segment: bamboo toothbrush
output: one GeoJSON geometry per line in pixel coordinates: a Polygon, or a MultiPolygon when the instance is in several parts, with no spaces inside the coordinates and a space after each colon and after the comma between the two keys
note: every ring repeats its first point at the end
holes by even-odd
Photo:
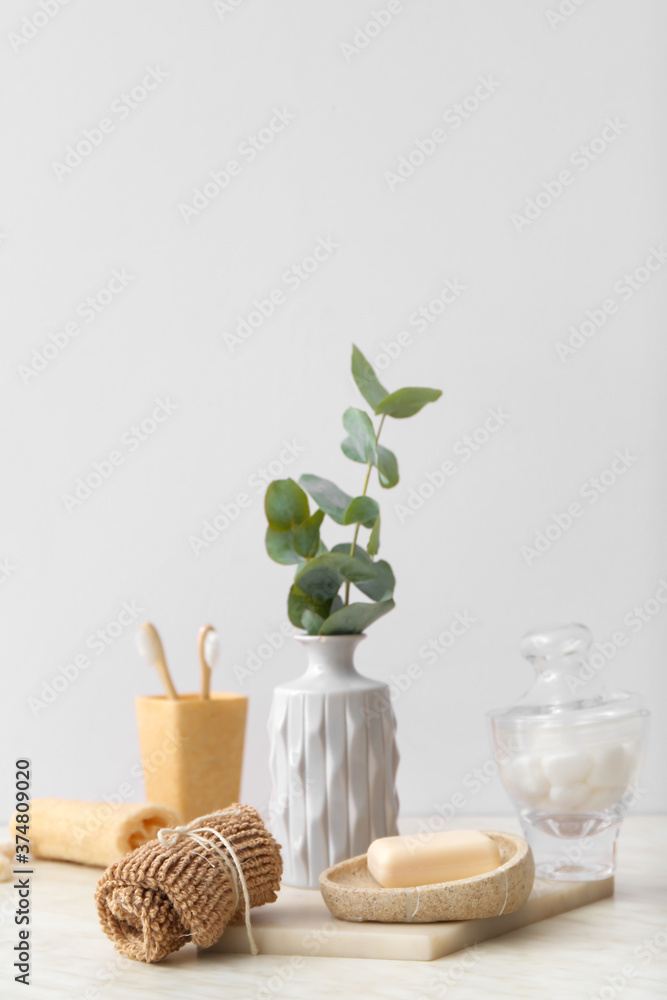
{"type": "Polygon", "coordinates": [[[201,669],[201,697],[205,700],[210,699],[210,687],[211,671],[218,661],[220,650],[220,641],[217,633],[211,624],[200,627],[198,638],[198,647],[201,669]]]}
{"type": "Polygon", "coordinates": [[[150,623],[143,623],[137,634],[137,643],[139,651],[147,663],[155,666],[166,690],[168,699],[178,700],[178,695],[172,681],[166,661],[164,650],[160,637],[155,627],[150,623]]]}

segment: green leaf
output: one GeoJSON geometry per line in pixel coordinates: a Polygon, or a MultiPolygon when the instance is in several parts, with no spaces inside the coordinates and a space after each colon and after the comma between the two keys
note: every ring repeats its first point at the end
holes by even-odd
{"type": "Polygon", "coordinates": [[[267,489],[265,499],[265,512],[271,528],[276,531],[286,531],[300,524],[309,517],[309,511],[308,498],[302,489],[292,479],[274,480],[267,489]]]}
{"type": "Polygon", "coordinates": [[[377,516],[372,528],[371,534],[368,541],[367,549],[370,556],[374,556],[378,554],[380,543],[380,526],[381,518],[379,508],[378,511],[377,516]]]}
{"type": "Polygon", "coordinates": [[[311,474],[305,474],[300,477],[299,482],[308,492],[322,510],[337,523],[343,524],[345,511],[352,500],[351,496],[339,489],[333,482],[311,474]]]}
{"type": "Polygon", "coordinates": [[[302,615],[301,623],[303,628],[305,628],[309,635],[317,635],[325,619],[324,619],[309,609],[305,609],[302,615]]]}
{"type": "MultiPolygon", "coordinates": [[[[369,566],[373,565],[373,561],[362,546],[356,543],[355,548],[354,557],[359,559],[364,563],[369,566]]],[[[331,553],[341,553],[349,556],[351,546],[350,543],[339,543],[331,549],[331,553]]]]}
{"type": "Polygon", "coordinates": [[[383,446],[378,446],[378,458],[377,462],[378,474],[380,485],[384,488],[390,488],[396,485],[399,480],[398,464],[395,454],[391,451],[383,446]]]}
{"type": "Polygon", "coordinates": [[[343,424],[349,435],[342,443],[341,447],[345,455],[353,461],[366,464],[370,462],[375,464],[377,460],[376,439],[372,423],[367,413],[351,406],[345,412],[343,416],[343,424]]]}
{"type": "Polygon", "coordinates": [[[294,547],[294,535],[292,531],[276,531],[269,527],[267,529],[265,541],[267,551],[270,557],[276,562],[287,565],[292,564],[303,563],[303,558],[296,551],[294,547]]]}
{"type": "Polygon", "coordinates": [[[297,574],[296,583],[300,589],[321,602],[333,599],[343,582],[355,582],[373,579],[377,575],[373,565],[348,554],[330,552],[310,560],[297,574]]]}
{"type": "Polygon", "coordinates": [[[352,358],[352,375],[357,386],[365,399],[374,410],[381,400],[387,396],[387,391],[379,382],[372,366],[357,347],[353,345],[352,358]]]}
{"type": "Polygon", "coordinates": [[[297,584],[293,584],[288,594],[288,617],[292,624],[299,628],[303,627],[308,628],[303,622],[303,616],[306,611],[317,616],[323,620],[327,618],[332,607],[332,599],[319,600],[301,589],[297,584]]]}
{"type": "Polygon", "coordinates": [[[319,530],[325,515],[324,511],[319,509],[312,516],[308,518],[293,531],[294,544],[294,548],[299,555],[307,558],[316,557],[320,543],[319,530]]]}
{"type": "Polygon", "coordinates": [[[398,390],[385,397],[375,408],[375,414],[385,414],[398,419],[410,417],[420,411],[427,403],[436,401],[442,394],[441,390],[410,387],[398,390]]]}
{"type": "MultiPolygon", "coordinates": [[[[360,560],[368,567],[373,569],[375,574],[372,580],[364,581],[354,581],[356,587],[366,595],[377,601],[384,600],[392,596],[395,585],[395,580],[393,572],[389,564],[383,560],[373,561],[367,551],[361,546],[357,544],[355,548],[354,558],[360,560]]],[[[332,552],[340,552],[344,554],[349,554],[350,545],[341,543],[332,548],[332,552]]]]}
{"type": "Polygon", "coordinates": [[[372,563],[376,571],[376,576],[373,580],[357,582],[355,585],[361,592],[374,601],[383,602],[393,597],[396,582],[390,564],[383,560],[379,560],[372,563]]]}
{"type": "Polygon", "coordinates": [[[362,603],[355,603],[345,606],[328,617],[320,628],[320,635],[353,634],[358,634],[380,617],[392,610],[395,606],[393,599],[372,604],[362,603]]]}
{"type": "Polygon", "coordinates": [[[344,519],[344,524],[360,523],[368,527],[372,527],[379,514],[379,504],[373,499],[366,496],[359,496],[352,500],[345,512],[344,519]]]}

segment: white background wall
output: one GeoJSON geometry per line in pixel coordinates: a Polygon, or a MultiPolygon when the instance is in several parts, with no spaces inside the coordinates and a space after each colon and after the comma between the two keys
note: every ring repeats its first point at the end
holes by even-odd
{"type": "Polygon", "coordinates": [[[464,776],[490,756],[484,712],[518,698],[532,678],[516,647],[523,631],[546,622],[584,621],[601,641],[622,630],[628,639],[608,668],[610,682],[642,692],[654,716],[641,810],[664,810],[666,609],[637,627],[633,609],[650,601],[667,575],[665,528],[665,265],[629,297],[624,281],[667,237],[665,222],[664,42],[667,8],[656,0],[586,0],[557,22],[557,0],[409,1],[362,51],[342,50],[383,2],[230,0],[219,4],[170,0],[70,2],[24,43],[15,39],[38,3],[5,0],[0,16],[4,55],[0,69],[5,156],[0,169],[4,324],[0,392],[4,481],[0,535],[0,629],[3,668],[2,813],[9,814],[12,761],[32,757],[35,795],[102,798],[129,781],[140,799],[133,697],[159,690],[156,675],[138,659],[130,626],[98,656],[87,637],[113,622],[126,601],[161,629],[177,687],[197,686],[196,631],[208,619],[221,630],[225,654],[214,687],[247,691],[251,702],[242,798],[258,806],[268,799],[266,722],[273,685],[303,671],[303,652],[289,642],[246,679],[238,669],[283,622],[291,569],[272,564],[264,552],[262,494],[252,477],[293,441],[301,452],[281,475],[315,472],[357,493],[364,477],[339,451],[342,410],[361,401],[348,373],[351,342],[381,363],[388,388],[421,383],[443,388],[443,399],[412,420],[387,425],[385,443],[398,453],[402,479],[393,494],[384,492],[384,551],[397,575],[397,611],[370,629],[357,663],[369,675],[388,679],[418,662],[424,673],[396,702],[402,758],[398,785],[405,815],[424,814],[462,789],[469,814],[511,808],[496,780],[475,796],[465,791],[464,776]],[[273,315],[233,352],[224,342],[254,302],[279,286],[290,293],[273,315]],[[187,223],[179,207],[232,158],[242,165],[227,189],[187,223]],[[251,499],[238,518],[198,555],[188,539],[241,491],[251,499]],[[447,138],[412,176],[390,189],[386,174],[437,126],[447,138]],[[531,560],[521,552],[550,521],[578,499],[583,515],[542,555],[531,560]],[[394,508],[450,457],[458,472],[417,511],[401,519],[394,508]],[[90,497],[68,512],[62,497],[115,449],[124,461],[90,497]],[[556,347],[609,297],[619,308],[573,355],[561,361],[556,347]],[[321,237],[339,246],[298,291],[289,291],[280,276],[307,255],[321,237]],[[244,139],[268,124],[276,107],[295,118],[252,163],[237,150],[244,139]],[[475,625],[432,665],[418,652],[465,610],[475,625]],[[68,173],[52,166],[104,117],[114,124],[99,146],[68,173]],[[453,450],[497,406],[510,417],[468,462],[453,450]],[[459,298],[421,332],[409,321],[450,279],[466,286],[459,298]],[[511,220],[565,168],[574,180],[529,226],[511,220]],[[133,279],[91,323],[76,309],[123,268],[133,279]],[[124,435],[166,397],[178,408],[136,451],[124,435]],[[636,460],[594,504],[580,490],[610,465],[618,448],[636,460]],[[490,75],[500,86],[466,121],[442,115],[490,75]],[[52,336],[77,320],[81,332],[38,372],[25,373],[52,336]],[[609,117],[626,127],[584,171],[577,150],[600,135],[609,117]],[[167,77],[128,114],[113,103],[141,82],[149,66],[167,77]],[[91,661],[47,706],[52,681],[81,653],[91,661]],[[386,346],[403,331],[412,337],[387,367],[386,346]]]}

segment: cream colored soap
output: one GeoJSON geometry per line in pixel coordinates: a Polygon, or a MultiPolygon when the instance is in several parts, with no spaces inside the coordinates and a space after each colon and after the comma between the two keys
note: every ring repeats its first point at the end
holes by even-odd
{"type": "Polygon", "coordinates": [[[380,838],[371,843],[367,853],[367,867],[376,882],[384,888],[405,888],[459,880],[490,872],[501,865],[498,845],[482,832],[471,830],[439,832],[428,835],[414,835],[380,838]]]}

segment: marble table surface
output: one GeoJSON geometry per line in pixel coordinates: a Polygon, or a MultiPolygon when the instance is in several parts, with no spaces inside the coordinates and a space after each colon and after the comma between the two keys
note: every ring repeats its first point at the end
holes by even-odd
{"type": "MultiPolygon", "coordinates": [[[[492,997],[585,1000],[650,1000],[667,995],[667,816],[629,816],[621,833],[615,896],[522,929],[430,963],[313,957],[297,959],[263,954],[257,957],[199,953],[190,944],[158,965],[148,966],[121,958],[99,928],[92,893],[101,870],[61,863],[37,862],[33,879],[33,983],[28,991],[12,981],[10,950],[16,942],[13,916],[16,892],[9,883],[0,884],[0,995],[8,1000],[23,997],[71,1000],[157,1000],[161,998],[228,1000],[318,1000],[322,998],[385,998],[389,1000],[435,1000],[442,997],[470,1000],[492,997]]],[[[457,825],[520,832],[515,818],[500,817],[464,817],[457,825]]],[[[414,821],[402,825],[407,833],[414,821]]]]}

